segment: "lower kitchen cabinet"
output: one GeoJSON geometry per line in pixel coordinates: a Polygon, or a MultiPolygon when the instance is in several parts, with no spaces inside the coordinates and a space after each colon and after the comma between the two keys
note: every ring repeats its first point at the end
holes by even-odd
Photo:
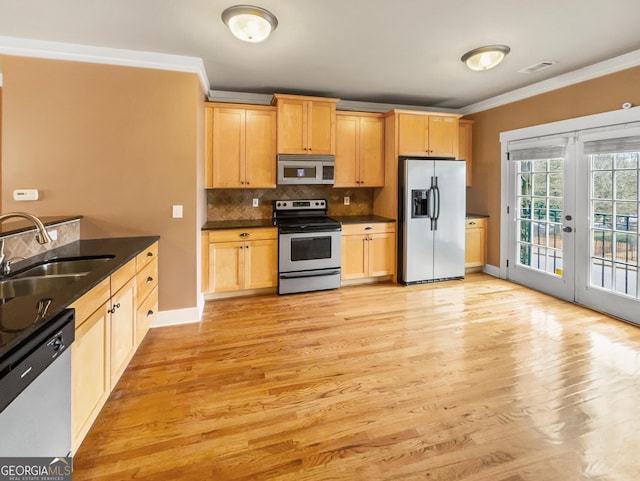
{"type": "Polygon", "coordinates": [[[159,244],[155,243],[141,254],[127,263],[71,305],[76,310],[76,339],[71,347],[72,353],[72,453],[77,450],[121,376],[126,369],[157,311],[157,251],[159,244]],[[145,256],[144,262],[138,260],[141,256],[145,256]]]}
{"type": "Polygon", "coordinates": [[[487,219],[482,217],[473,217],[466,220],[465,239],[465,271],[470,272],[476,270],[481,270],[486,263],[486,249],[487,227],[487,219]]]}
{"type": "Polygon", "coordinates": [[[102,282],[70,307],[76,308],[76,338],[71,347],[72,351],[72,452],[76,451],[109,396],[111,388],[110,365],[110,326],[108,310],[109,306],[109,278],[102,282]]]}
{"type": "Polygon", "coordinates": [[[344,224],[342,231],[342,264],[341,268],[343,281],[391,276],[395,273],[396,250],[395,245],[395,224],[391,222],[355,224],[344,224]]]}
{"type": "Polygon", "coordinates": [[[249,229],[238,229],[216,230],[205,233],[203,260],[203,291],[209,293],[225,293],[266,288],[275,288],[277,284],[277,269],[278,241],[276,228],[253,228],[249,229]]]}
{"type": "Polygon", "coordinates": [[[115,385],[128,365],[135,351],[135,301],[134,297],[135,287],[135,279],[132,278],[112,296],[109,310],[111,327],[111,359],[110,366],[111,386],[115,385]]]}

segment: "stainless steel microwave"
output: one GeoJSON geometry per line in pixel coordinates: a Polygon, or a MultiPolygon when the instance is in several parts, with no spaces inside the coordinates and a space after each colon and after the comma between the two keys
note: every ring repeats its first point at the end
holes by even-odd
{"type": "Polygon", "coordinates": [[[333,156],[308,155],[300,155],[282,154],[277,156],[277,182],[279,185],[302,184],[334,184],[334,171],[335,165],[333,156]]]}

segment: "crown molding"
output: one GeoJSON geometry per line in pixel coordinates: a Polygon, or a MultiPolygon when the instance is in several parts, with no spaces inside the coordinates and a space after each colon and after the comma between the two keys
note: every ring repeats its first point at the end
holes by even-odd
{"type": "Polygon", "coordinates": [[[193,73],[198,75],[204,93],[209,92],[210,86],[202,58],[191,57],[133,50],[99,47],[68,43],[56,42],[0,36],[0,54],[17,56],[41,58],[134,67],[193,73]]]}
{"type": "Polygon", "coordinates": [[[634,67],[640,65],[640,49],[632,52],[625,54],[543,81],[479,102],[464,107],[458,110],[464,115],[467,115],[487,110],[565,87],[634,67]]]}
{"type": "MultiPolygon", "coordinates": [[[[344,100],[340,99],[336,107],[339,111],[356,111],[378,113],[384,113],[396,109],[451,113],[458,113],[457,109],[449,109],[434,107],[416,106],[410,105],[367,102],[344,100]]],[[[208,100],[214,102],[223,102],[260,105],[270,105],[273,95],[269,94],[261,94],[245,92],[214,90],[208,91],[208,100]]]]}

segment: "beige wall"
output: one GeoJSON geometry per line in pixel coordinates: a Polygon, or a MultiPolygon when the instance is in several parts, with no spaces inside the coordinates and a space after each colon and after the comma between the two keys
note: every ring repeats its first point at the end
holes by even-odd
{"type": "Polygon", "coordinates": [[[475,120],[473,127],[473,175],[472,186],[467,191],[467,211],[489,215],[488,246],[488,263],[495,266],[500,266],[500,177],[501,173],[499,136],[501,132],[562,120],[620,109],[624,102],[630,102],[634,105],[640,105],[640,66],[627,70],[588,81],[492,109],[465,117],[475,120]]]}
{"type": "Polygon", "coordinates": [[[53,60],[13,57],[3,57],[3,92],[2,199],[4,211],[27,210],[38,215],[83,215],[81,237],[86,238],[150,235],[160,235],[160,311],[196,307],[198,298],[198,230],[206,213],[204,194],[197,190],[204,157],[201,146],[203,133],[203,96],[198,77],[194,74],[53,60]],[[38,188],[42,200],[28,204],[12,201],[11,192],[17,188],[38,188]],[[171,219],[171,204],[183,204],[184,219],[171,219]]]}

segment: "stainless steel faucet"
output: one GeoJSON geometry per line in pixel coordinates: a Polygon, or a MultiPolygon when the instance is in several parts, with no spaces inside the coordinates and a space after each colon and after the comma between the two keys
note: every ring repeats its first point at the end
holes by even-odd
{"type": "MultiPolygon", "coordinates": [[[[39,244],[43,244],[51,242],[51,238],[47,232],[45,226],[39,218],[31,214],[22,212],[13,212],[0,215],[0,223],[1,223],[8,219],[15,218],[22,218],[31,221],[36,227],[38,231],[36,239],[39,244]]],[[[0,241],[0,275],[8,275],[10,271],[10,260],[6,260],[6,255],[4,251],[4,237],[0,241]]]]}

